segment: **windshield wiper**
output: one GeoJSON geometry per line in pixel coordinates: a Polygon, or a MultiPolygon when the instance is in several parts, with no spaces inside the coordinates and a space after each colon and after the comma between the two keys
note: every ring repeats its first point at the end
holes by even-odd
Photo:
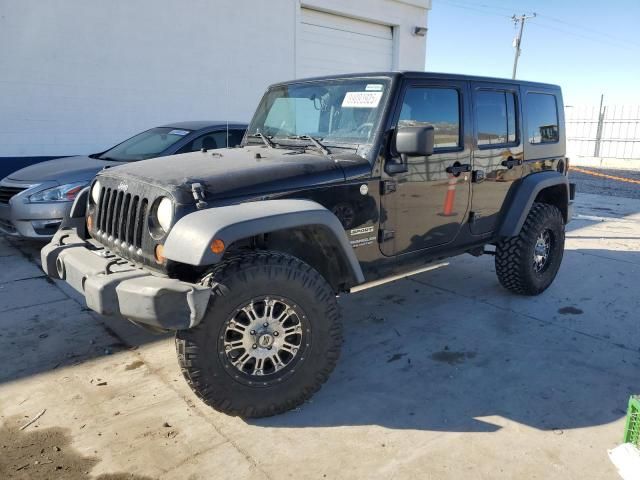
{"type": "Polygon", "coordinates": [[[270,138],[259,132],[257,133],[248,135],[249,137],[254,138],[260,138],[263,142],[268,148],[275,148],[275,144],[270,138]]]}
{"type": "Polygon", "coordinates": [[[328,148],[324,145],[316,138],[312,136],[308,135],[296,135],[294,136],[290,136],[286,137],[289,139],[304,140],[308,140],[312,142],[325,156],[329,156],[331,153],[328,148]]]}

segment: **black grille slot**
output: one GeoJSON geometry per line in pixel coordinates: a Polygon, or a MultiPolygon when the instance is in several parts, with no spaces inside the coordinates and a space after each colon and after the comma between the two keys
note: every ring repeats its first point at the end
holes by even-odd
{"type": "Polygon", "coordinates": [[[140,208],[135,220],[135,236],[134,241],[136,245],[141,245],[143,232],[144,220],[146,216],[148,204],[148,199],[143,199],[140,204],[140,208]]]}
{"type": "Polygon", "coordinates": [[[0,186],[0,203],[8,204],[10,199],[17,194],[27,189],[25,188],[4,186],[0,186]]]}
{"type": "Polygon", "coordinates": [[[103,187],[100,194],[99,203],[97,207],[97,215],[96,224],[99,230],[99,234],[105,234],[115,240],[140,248],[142,247],[143,227],[146,219],[148,200],[132,194],[116,190],[111,188],[103,187]]]}
{"type": "Polygon", "coordinates": [[[126,226],[125,239],[126,243],[133,244],[133,236],[135,221],[136,216],[137,212],[139,197],[134,195],[130,200],[126,226]]]}
{"type": "Polygon", "coordinates": [[[112,235],[114,239],[117,239],[117,227],[119,223],[119,216],[120,212],[119,209],[122,199],[123,192],[117,190],[112,197],[112,205],[110,220],[110,230],[107,232],[112,235]]]}

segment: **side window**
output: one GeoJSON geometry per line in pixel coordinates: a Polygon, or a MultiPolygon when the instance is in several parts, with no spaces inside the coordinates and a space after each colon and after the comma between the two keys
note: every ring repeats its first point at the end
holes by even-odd
{"type": "Polygon", "coordinates": [[[476,93],[475,102],[475,106],[478,134],[478,146],[500,145],[514,143],[517,141],[516,105],[516,100],[515,96],[512,92],[483,90],[476,93]]]}
{"type": "Polygon", "coordinates": [[[427,87],[410,87],[405,94],[399,119],[398,126],[412,126],[433,125],[435,132],[434,148],[455,148],[460,146],[460,106],[459,93],[456,89],[427,87]]]}
{"type": "Polygon", "coordinates": [[[234,147],[240,145],[244,136],[245,131],[243,130],[238,130],[234,129],[229,131],[228,140],[228,147],[234,147]]]}
{"type": "Polygon", "coordinates": [[[556,98],[552,94],[532,93],[528,93],[526,97],[526,109],[528,129],[527,135],[530,143],[535,144],[554,143],[559,141],[559,127],[556,98]]]}
{"type": "Polygon", "coordinates": [[[206,148],[207,150],[220,148],[224,148],[227,146],[226,131],[217,131],[215,132],[211,132],[196,138],[183,147],[176,153],[178,154],[196,151],[206,148]]]}

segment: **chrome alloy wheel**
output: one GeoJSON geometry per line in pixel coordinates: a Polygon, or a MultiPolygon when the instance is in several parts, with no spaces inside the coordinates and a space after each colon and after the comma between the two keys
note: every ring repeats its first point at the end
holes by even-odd
{"type": "Polygon", "coordinates": [[[230,320],[226,324],[221,338],[227,361],[238,373],[251,377],[262,377],[258,381],[263,382],[270,376],[295,363],[301,354],[303,343],[305,315],[297,305],[285,298],[259,297],[251,300],[237,309],[230,320]]]}
{"type": "Polygon", "coordinates": [[[537,239],[534,247],[533,264],[535,272],[538,273],[542,272],[548,263],[552,244],[551,232],[547,229],[540,234],[537,239]]]}

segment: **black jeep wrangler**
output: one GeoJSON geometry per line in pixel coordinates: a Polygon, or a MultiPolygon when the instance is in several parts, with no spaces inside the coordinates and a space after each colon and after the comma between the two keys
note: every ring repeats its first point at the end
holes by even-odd
{"type": "Polygon", "coordinates": [[[175,331],[178,360],[187,382],[205,403],[228,414],[255,417],[274,415],[300,405],[325,383],[339,356],[342,334],[338,295],[427,270],[434,261],[463,253],[493,253],[499,282],[514,293],[537,296],[553,282],[563,258],[565,226],[570,219],[574,187],[568,182],[562,95],[558,86],[516,81],[437,74],[398,72],[334,76],[271,85],[261,100],[241,147],[158,158],[102,171],[74,205],[71,218],[42,251],[42,265],[50,277],[65,280],[84,295],[90,309],[160,331],[175,331]]]}

